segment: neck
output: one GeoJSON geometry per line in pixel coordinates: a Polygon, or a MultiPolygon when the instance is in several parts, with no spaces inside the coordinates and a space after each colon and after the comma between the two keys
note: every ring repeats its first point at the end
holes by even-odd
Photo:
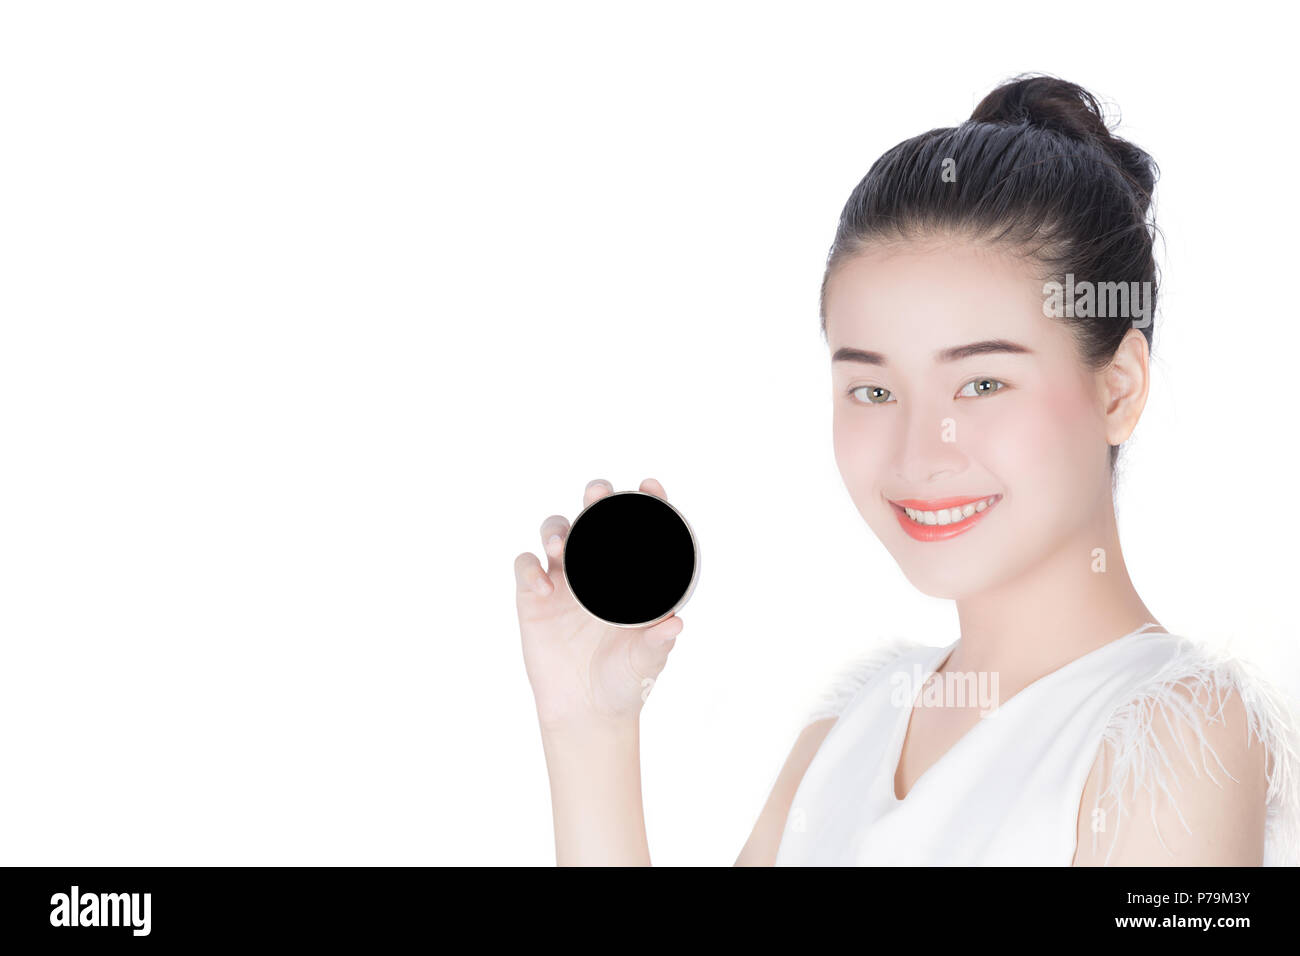
{"type": "Polygon", "coordinates": [[[1052,552],[1006,582],[957,601],[961,639],[948,660],[946,670],[995,670],[1031,680],[1156,620],[1137,594],[1127,571],[1119,541],[1113,504],[1108,495],[1095,520],[1085,522],[1052,552]]]}

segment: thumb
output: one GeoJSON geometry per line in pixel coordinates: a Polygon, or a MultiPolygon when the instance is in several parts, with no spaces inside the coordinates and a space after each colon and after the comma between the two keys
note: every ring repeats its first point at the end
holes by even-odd
{"type": "Polygon", "coordinates": [[[643,639],[652,647],[657,647],[669,645],[683,629],[684,623],[680,617],[673,615],[643,632],[643,639]]]}
{"type": "Polygon", "coordinates": [[[677,636],[685,626],[682,619],[674,615],[640,633],[633,641],[631,652],[632,664],[637,674],[643,677],[655,677],[662,671],[677,636]]]}

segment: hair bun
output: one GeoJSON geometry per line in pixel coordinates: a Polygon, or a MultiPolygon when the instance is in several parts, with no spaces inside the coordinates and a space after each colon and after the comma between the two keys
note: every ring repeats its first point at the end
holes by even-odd
{"type": "Polygon", "coordinates": [[[968,121],[1004,125],[1027,125],[1056,132],[1078,141],[1095,145],[1108,153],[1135,191],[1135,198],[1143,212],[1148,207],[1158,173],[1158,167],[1147,153],[1126,140],[1113,136],[1106,124],[1103,110],[1096,97],[1081,86],[1055,77],[1026,75],[1011,80],[993,90],[976,107],[968,121]]]}

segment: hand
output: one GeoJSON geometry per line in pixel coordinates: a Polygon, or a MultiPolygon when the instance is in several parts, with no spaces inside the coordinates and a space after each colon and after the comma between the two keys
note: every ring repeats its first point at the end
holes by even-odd
{"type": "MultiPolygon", "coordinates": [[[[563,546],[571,526],[563,515],[552,515],[541,524],[541,535],[549,566],[544,571],[535,555],[526,551],[515,558],[517,609],[526,668],[543,730],[585,729],[602,725],[635,723],[651,687],[663,669],[683,623],[675,614],[649,628],[612,627],[598,620],[579,605],[567,585],[562,570],[563,546]]],[[[589,482],[584,495],[584,508],[614,491],[607,480],[589,482]]],[[[662,487],[655,479],[645,479],[638,490],[668,499],[662,487]]]]}

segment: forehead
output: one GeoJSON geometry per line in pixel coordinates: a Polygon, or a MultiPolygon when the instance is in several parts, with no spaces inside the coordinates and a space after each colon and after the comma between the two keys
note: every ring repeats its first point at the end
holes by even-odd
{"type": "Polygon", "coordinates": [[[902,245],[875,246],[840,264],[826,287],[826,335],[832,350],[844,345],[908,356],[983,339],[1006,338],[1032,345],[1053,337],[1054,323],[1043,314],[1043,280],[1035,263],[995,248],[956,241],[935,241],[902,245]]]}

